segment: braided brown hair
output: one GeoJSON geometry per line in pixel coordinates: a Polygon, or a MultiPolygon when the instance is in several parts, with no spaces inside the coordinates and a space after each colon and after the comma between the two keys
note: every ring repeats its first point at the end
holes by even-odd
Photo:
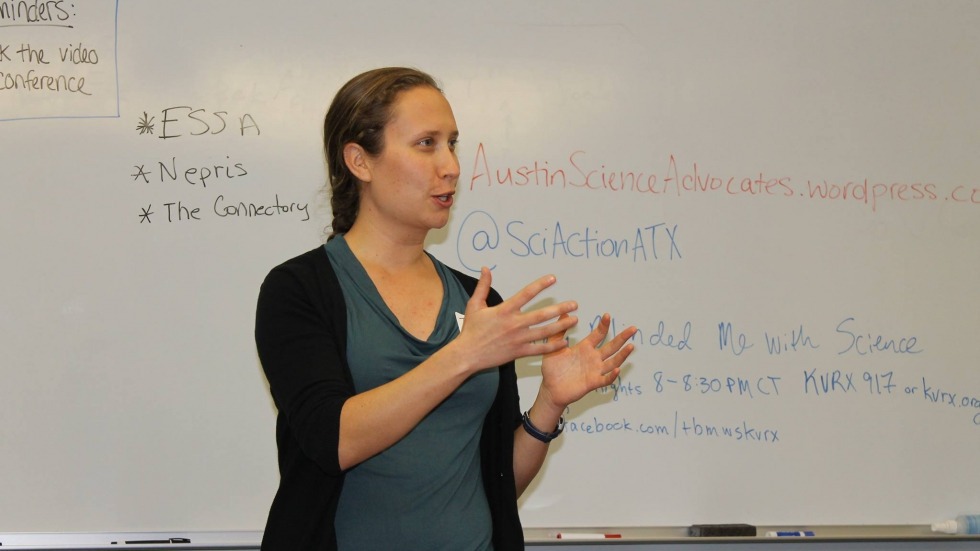
{"type": "Polygon", "coordinates": [[[328,170],[328,184],[331,195],[331,205],[333,216],[329,239],[349,231],[358,215],[360,196],[360,183],[348,168],[344,159],[344,147],[350,143],[357,143],[370,155],[375,156],[380,154],[384,146],[384,129],[390,118],[393,105],[398,93],[422,86],[426,86],[442,91],[430,75],[413,68],[389,67],[367,71],[351,79],[338,91],[327,112],[324,122],[324,148],[328,170]]]}

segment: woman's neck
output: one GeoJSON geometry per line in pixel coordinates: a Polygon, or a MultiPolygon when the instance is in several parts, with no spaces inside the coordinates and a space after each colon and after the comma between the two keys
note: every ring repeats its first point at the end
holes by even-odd
{"type": "Polygon", "coordinates": [[[427,262],[428,258],[424,251],[424,235],[420,236],[407,235],[400,233],[383,231],[378,228],[374,228],[367,224],[356,224],[344,236],[350,249],[362,264],[368,264],[386,269],[391,272],[395,272],[416,267],[421,263],[427,262]]]}

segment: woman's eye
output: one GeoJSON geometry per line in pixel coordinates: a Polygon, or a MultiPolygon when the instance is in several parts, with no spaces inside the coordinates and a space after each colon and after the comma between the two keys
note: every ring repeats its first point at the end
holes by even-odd
{"type": "Polygon", "coordinates": [[[459,141],[458,139],[451,139],[449,142],[449,148],[451,151],[455,151],[458,145],[459,141]]]}

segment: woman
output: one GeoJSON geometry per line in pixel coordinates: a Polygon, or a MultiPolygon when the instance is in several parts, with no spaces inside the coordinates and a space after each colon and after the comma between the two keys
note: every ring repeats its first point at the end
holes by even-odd
{"type": "Polygon", "coordinates": [[[550,442],[561,430],[563,409],[592,390],[613,382],[633,348],[628,341],[635,331],[632,327],[600,346],[610,328],[608,316],[581,342],[569,347],[563,335],[577,323],[572,300],[534,309],[525,307],[556,280],[553,276],[540,277],[505,302],[491,287],[490,270],[483,268],[479,280],[446,267],[423,249],[427,231],[446,225],[455,196],[460,167],[455,153],[458,131],[451,107],[430,75],[412,69],[386,68],[360,74],[341,88],[327,112],[324,137],[334,218],[328,243],[274,268],[263,283],[257,306],[256,345],[278,412],[277,437],[281,481],[264,532],[263,550],[390,549],[507,550],[524,548],[516,500],[540,469],[550,442]],[[513,360],[543,354],[542,383],[531,409],[521,416],[513,360]]]}

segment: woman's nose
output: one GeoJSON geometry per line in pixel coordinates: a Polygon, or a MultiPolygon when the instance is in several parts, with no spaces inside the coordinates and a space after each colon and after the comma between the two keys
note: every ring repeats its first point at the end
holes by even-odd
{"type": "Polygon", "coordinates": [[[456,152],[447,148],[440,159],[440,166],[439,168],[441,177],[447,177],[455,179],[459,177],[460,171],[460,166],[456,152]]]}

